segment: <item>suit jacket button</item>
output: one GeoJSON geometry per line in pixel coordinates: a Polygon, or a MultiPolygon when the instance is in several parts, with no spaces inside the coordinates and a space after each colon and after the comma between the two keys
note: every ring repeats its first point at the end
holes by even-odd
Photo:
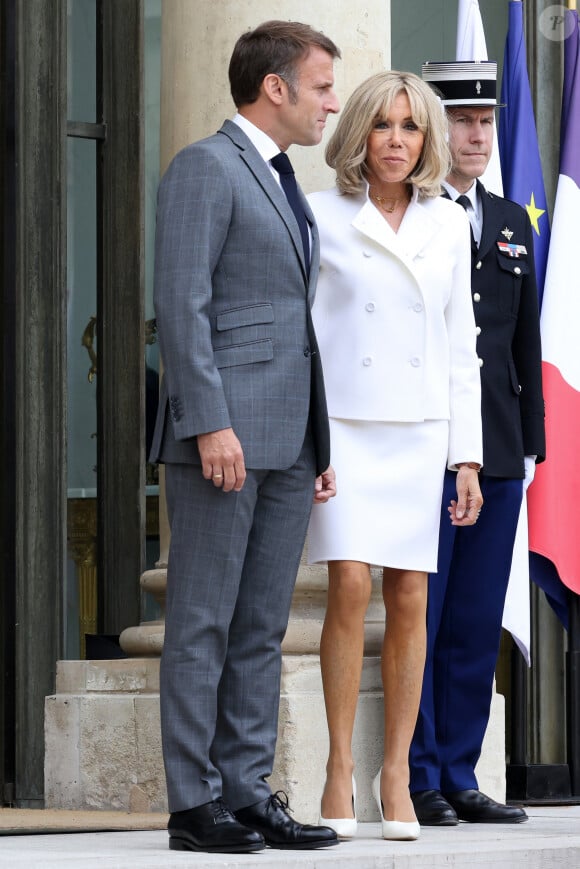
{"type": "Polygon", "coordinates": [[[482,268],[482,262],[480,261],[478,261],[475,266],[476,269],[479,270],[482,268]]]}
{"type": "Polygon", "coordinates": [[[514,270],[514,274],[519,275],[521,274],[521,269],[519,266],[515,266],[514,270]]]}
{"type": "Polygon", "coordinates": [[[305,348],[303,352],[305,357],[309,357],[310,356],[310,352],[309,348],[305,348]]]}
{"type": "Polygon", "coordinates": [[[482,299],[481,298],[480,294],[476,292],[476,293],[473,294],[473,300],[474,302],[478,302],[482,299]]]}
{"type": "Polygon", "coordinates": [[[169,399],[170,412],[170,416],[173,422],[178,422],[181,418],[181,407],[179,398],[176,396],[171,396],[169,399]]]}
{"type": "Polygon", "coordinates": [[[480,326],[476,326],[476,334],[478,337],[481,333],[481,331],[482,331],[480,326]]]}
{"type": "Polygon", "coordinates": [[[483,367],[484,363],[484,360],[482,358],[478,358],[478,364],[480,368],[483,367]]]}

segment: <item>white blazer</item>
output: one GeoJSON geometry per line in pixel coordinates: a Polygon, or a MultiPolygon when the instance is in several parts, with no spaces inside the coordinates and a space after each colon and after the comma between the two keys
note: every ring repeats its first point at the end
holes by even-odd
{"type": "Polygon", "coordinates": [[[320,231],[321,265],[313,315],[323,366],[330,417],[362,420],[411,422],[448,418],[450,425],[448,465],[467,460],[482,462],[481,405],[479,365],[476,353],[476,332],[471,296],[471,249],[468,217],[461,207],[441,197],[422,199],[415,193],[396,234],[368,198],[366,190],[357,196],[342,195],[335,188],[308,196],[320,231]]]}

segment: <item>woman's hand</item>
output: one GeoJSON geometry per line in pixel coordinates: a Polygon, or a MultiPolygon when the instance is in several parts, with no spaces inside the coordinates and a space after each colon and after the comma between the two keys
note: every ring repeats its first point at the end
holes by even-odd
{"type": "Polygon", "coordinates": [[[336,495],[336,479],[334,469],[330,465],[327,470],[317,477],[315,482],[314,503],[324,503],[336,495]]]}
{"type": "Polygon", "coordinates": [[[478,471],[465,464],[460,466],[457,475],[457,501],[451,500],[448,510],[452,525],[459,526],[468,526],[476,523],[483,504],[483,499],[479,484],[478,471]]]}

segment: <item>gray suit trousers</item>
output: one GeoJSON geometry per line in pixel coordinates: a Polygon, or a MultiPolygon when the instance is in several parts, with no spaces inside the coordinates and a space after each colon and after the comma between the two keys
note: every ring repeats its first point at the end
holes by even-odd
{"type": "Polygon", "coordinates": [[[161,727],[170,812],[191,808],[222,796],[233,810],[258,802],[271,794],[266,779],[272,772],[277,732],[281,663],[281,645],[287,626],[291,601],[312,504],[314,485],[314,451],[308,435],[297,463],[288,470],[250,470],[241,493],[225,493],[203,478],[199,465],[166,464],[166,491],[172,537],[168,568],[166,628],[161,665],[161,727]]]}

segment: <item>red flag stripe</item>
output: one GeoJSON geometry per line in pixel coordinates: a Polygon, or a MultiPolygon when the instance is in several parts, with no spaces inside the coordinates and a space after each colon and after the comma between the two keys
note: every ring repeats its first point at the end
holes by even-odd
{"type": "Polygon", "coordinates": [[[537,467],[534,482],[528,492],[530,549],[553,562],[563,583],[574,592],[580,594],[580,528],[579,521],[580,509],[577,502],[570,500],[570,492],[566,483],[572,471],[578,465],[578,433],[580,429],[580,393],[568,384],[556,366],[543,361],[543,386],[546,405],[546,461],[537,467]]]}

